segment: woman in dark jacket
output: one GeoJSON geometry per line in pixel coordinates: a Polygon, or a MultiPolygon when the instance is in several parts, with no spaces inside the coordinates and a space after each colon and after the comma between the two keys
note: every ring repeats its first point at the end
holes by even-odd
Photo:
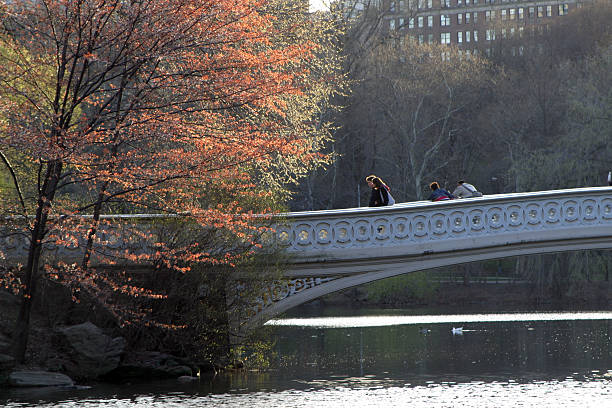
{"type": "Polygon", "coordinates": [[[453,199],[455,198],[451,193],[446,190],[441,188],[438,183],[434,181],[430,184],[430,188],[432,191],[431,195],[428,198],[428,200],[435,201],[440,201],[453,199]]]}
{"type": "Polygon", "coordinates": [[[371,193],[370,197],[369,206],[372,207],[384,206],[389,205],[389,195],[387,189],[384,184],[380,178],[374,175],[370,175],[366,177],[366,181],[371,189],[371,193]]]}

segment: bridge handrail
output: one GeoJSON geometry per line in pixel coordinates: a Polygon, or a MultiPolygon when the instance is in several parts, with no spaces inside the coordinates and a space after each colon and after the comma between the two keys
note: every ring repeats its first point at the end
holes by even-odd
{"type": "Polygon", "coordinates": [[[422,201],[402,203],[384,207],[295,212],[278,215],[281,220],[275,224],[276,242],[290,252],[296,253],[305,258],[329,254],[332,249],[339,254],[342,250],[372,247],[418,244],[442,240],[465,239],[486,235],[495,236],[527,229],[544,231],[568,229],[578,226],[604,224],[608,226],[612,225],[612,187],[588,187],[584,188],[491,195],[481,197],[437,202],[422,201]]]}
{"type": "Polygon", "coordinates": [[[588,187],[528,192],[509,193],[485,195],[481,197],[476,197],[434,202],[428,200],[397,203],[391,206],[375,207],[357,207],[327,210],[314,210],[308,211],[286,212],[278,214],[277,216],[286,219],[319,218],[322,216],[329,217],[350,215],[373,214],[403,212],[413,210],[427,210],[435,208],[472,206],[476,202],[485,204],[492,203],[502,203],[525,199],[539,199],[586,195],[608,193],[612,194],[612,187],[607,186],[603,187],[588,187]]]}

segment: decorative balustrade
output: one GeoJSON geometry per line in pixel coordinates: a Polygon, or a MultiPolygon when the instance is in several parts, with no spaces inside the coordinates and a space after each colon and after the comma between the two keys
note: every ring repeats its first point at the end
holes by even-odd
{"type": "Polygon", "coordinates": [[[422,202],[403,203],[387,207],[289,213],[285,215],[285,222],[276,225],[276,242],[299,260],[324,253],[328,254],[345,249],[365,250],[391,246],[406,246],[422,244],[435,244],[436,242],[521,232],[528,238],[531,232],[612,224],[612,188],[596,187],[578,189],[497,195],[440,202],[422,202]]]}

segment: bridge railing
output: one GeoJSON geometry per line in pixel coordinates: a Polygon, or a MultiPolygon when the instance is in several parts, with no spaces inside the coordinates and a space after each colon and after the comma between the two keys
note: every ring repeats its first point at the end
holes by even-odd
{"type": "Polygon", "coordinates": [[[462,247],[468,246],[471,239],[484,236],[499,239],[508,234],[523,233],[527,231],[562,231],[566,229],[605,227],[612,227],[612,187],[592,187],[572,189],[495,195],[438,202],[425,201],[402,203],[384,207],[286,213],[282,215],[283,220],[275,225],[277,243],[293,256],[295,262],[331,261],[346,259],[376,258],[381,248],[403,246],[402,254],[406,254],[406,246],[412,246],[416,255],[447,247],[458,246],[452,242],[463,241],[462,247]]]}

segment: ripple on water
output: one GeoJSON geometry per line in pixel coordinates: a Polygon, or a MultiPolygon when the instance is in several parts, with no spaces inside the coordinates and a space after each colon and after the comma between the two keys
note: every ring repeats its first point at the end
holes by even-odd
{"type": "Polygon", "coordinates": [[[366,379],[351,378],[351,386],[337,382],[328,382],[321,388],[321,383],[315,388],[286,390],[273,393],[263,392],[256,392],[245,394],[220,394],[203,396],[197,395],[179,394],[135,397],[130,399],[112,399],[69,401],[41,404],[9,403],[6,407],[75,407],[90,408],[175,407],[179,408],[204,407],[239,407],[262,408],[285,407],[401,407],[405,406],[429,408],[465,406],[473,408],[485,407],[512,408],[519,406],[545,408],[562,407],[601,408],[612,399],[612,385],[607,378],[593,378],[589,381],[578,381],[571,379],[560,381],[536,381],[528,383],[520,383],[509,381],[484,382],[480,381],[459,383],[452,382],[436,383],[414,386],[362,382],[366,379]]]}

